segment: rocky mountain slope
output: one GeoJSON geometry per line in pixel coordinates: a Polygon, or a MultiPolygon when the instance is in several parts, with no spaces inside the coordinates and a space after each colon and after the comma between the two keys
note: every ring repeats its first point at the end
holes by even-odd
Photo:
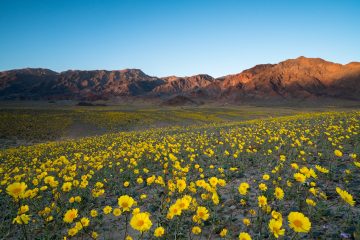
{"type": "Polygon", "coordinates": [[[329,62],[319,58],[310,58],[300,57],[296,59],[291,59],[275,64],[261,64],[240,73],[217,78],[204,74],[187,77],[179,77],[173,76],[160,78],[149,76],[137,69],[130,69],[111,71],[100,70],[88,71],[71,70],[59,73],[46,69],[23,69],[0,72],[0,99],[69,99],[86,100],[109,99],[116,97],[123,97],[170,98],[180,95],[193,99],[197,98],[206,99],[219,99],[235,101],[241,99],[280,99],[332,97],[346,99],[360,100],[360,63],[354,62],[345,65],[329,62]]]}
{"type": "Polygon", "coordinates": [[[223,77],[221,82],[208,87],[217,89],[216,93],[228,98],[245,98],[249,97],[260,98],[300,98],[323,97],[334,97],[352,99],[360,99],[360,63],[351,63],[344,65],[328,62],[319,58],[312,58],[298,57],[300,58],[287,60],[274,65],[270,64],[258,65],[239,74],[231,75],[223,77]]]}

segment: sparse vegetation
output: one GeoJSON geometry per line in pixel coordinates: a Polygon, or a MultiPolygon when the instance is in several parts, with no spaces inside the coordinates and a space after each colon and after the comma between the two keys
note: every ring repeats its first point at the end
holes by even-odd
{"type": "Polygon", "coordinates": [[[54,103],[40,104],[36,102],[27,106],[22,103],[2,103],[3,108],[0,111],[0,144],[2,148],[6,148],[14,146],[25,145],[49,141],[68,139],[125,131],[129,131],[169,126],[187,126],[195,124],[229,122],[255,119],[297,114],[300,112],[320,112],[332,110],[343,111],[349,111],[356,109],[356,105],[328,107],[314,107],[300,108],[296,106],[281,106],[277,107],[267,106],[210,106],[206,105],[198,107],[191,106],[185,107],[158,107],[139,105],[132,106],[126,105],[117,105],[101,106],[105,103],[96,103],[97,106],[78,106],[71,104],[56,104],[54,103]]]}

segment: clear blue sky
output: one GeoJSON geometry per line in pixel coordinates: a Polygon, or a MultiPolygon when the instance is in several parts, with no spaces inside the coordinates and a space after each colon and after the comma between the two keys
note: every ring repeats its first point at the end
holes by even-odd
{"type": "Polygon", "coordinates": [[[0,0],[0,70],[28,67],[42,67],[60,71],[71,69],[109,69],[140,68],[147,74],[159,76],[176,75],[180,76],[207,73],[216,77],[231,73],[236,73],[260,63],[274,63],[290,58],[295,58],[302,55],[309,57],[319,57],[332,61],[343,63],[360,60],[360,0],[318,1],[314,0],[304,1],[297,0],[291,1],[189,0],[121,0],[115,1],[97,0],[72,1],[60,0],[0,0]]]}

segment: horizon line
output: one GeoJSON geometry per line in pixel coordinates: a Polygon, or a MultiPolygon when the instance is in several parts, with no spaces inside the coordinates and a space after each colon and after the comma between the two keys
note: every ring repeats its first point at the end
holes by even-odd
{"type": "Polygon", "coordinates": [[[138,70],[151,77],[163,78],[170,77],[189,77],[201,75],[207,75],[212,77],[215,79],[220,78],[225,76],[234,75],[238,74],[255,67],[257,66],[270,64],[272,65],[276,65],[283,62],[291,60],[302,59],[300,58],[311,59],[318,59],[331,63],[343,65],[343,66],[354,63],[360,63],[360,61],[352,61],[345,63],[341,63],[327,60],[323,58],[319,57],[306,57],[302,55],[301,56],[294,58],[289,58],[285,60],[280,61],[276,63],[261,63],[254,65],[253,66],[249,68],[245,68],[242,70],[238,72],[234,73],[230,73],[216,77],[207,73],[197,73],[189,75],[176,75],[172,74],[164,76],[152,75],[154,74],[148,75],[143,69],[135,67],[133,68],[111,69],[80,69],[82,68],[74,69],[67,69],[62,71],[54,70],[50,68],[42,67],[27,67],[8,69],[2,70],[4,69],[0,69],[0,72],[4,72],[20,70],[29,69],[38,69],[49,70],[58,74],[59,74],[70,71],[105,71],[109,72],[116,71],[137,70],[138,70]]]}

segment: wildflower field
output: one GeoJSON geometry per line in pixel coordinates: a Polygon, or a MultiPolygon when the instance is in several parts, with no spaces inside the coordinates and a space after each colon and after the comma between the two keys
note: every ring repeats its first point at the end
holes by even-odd
{"type": "Polygon", "coordinates": [[[203,107],[182,107],[180,108],[144,106],[112,106],[84,107],[60,104],[56,105],[52,104],[43,104],[35,103],[27,106],[19,103],[15,104],[0,102],[0,148],[4,148],[27,145],[44,142],[49,140],[53,141],[98,135],[123,131],[128,131],[161,127],[168,126],[185,126],[194,124],[213,123],[246,120],[257,118],[264,118],[272,116],[280,116],[294,114],[299,110],[282,108],[277,111],[264,107],[243,107],[239,108],[229,107],[225,108],[203,107]]]}
{"type": "Polygon", "coordinates": [[[0,239],[241,239],[360,239],[360,112],[356,111],[315,113],[240,121],[210,121],[191,125],[154,128],[138,131],[130,131],[64,141],[50,142],[25,147],[9,148],[0,151],[0,239]]]}

